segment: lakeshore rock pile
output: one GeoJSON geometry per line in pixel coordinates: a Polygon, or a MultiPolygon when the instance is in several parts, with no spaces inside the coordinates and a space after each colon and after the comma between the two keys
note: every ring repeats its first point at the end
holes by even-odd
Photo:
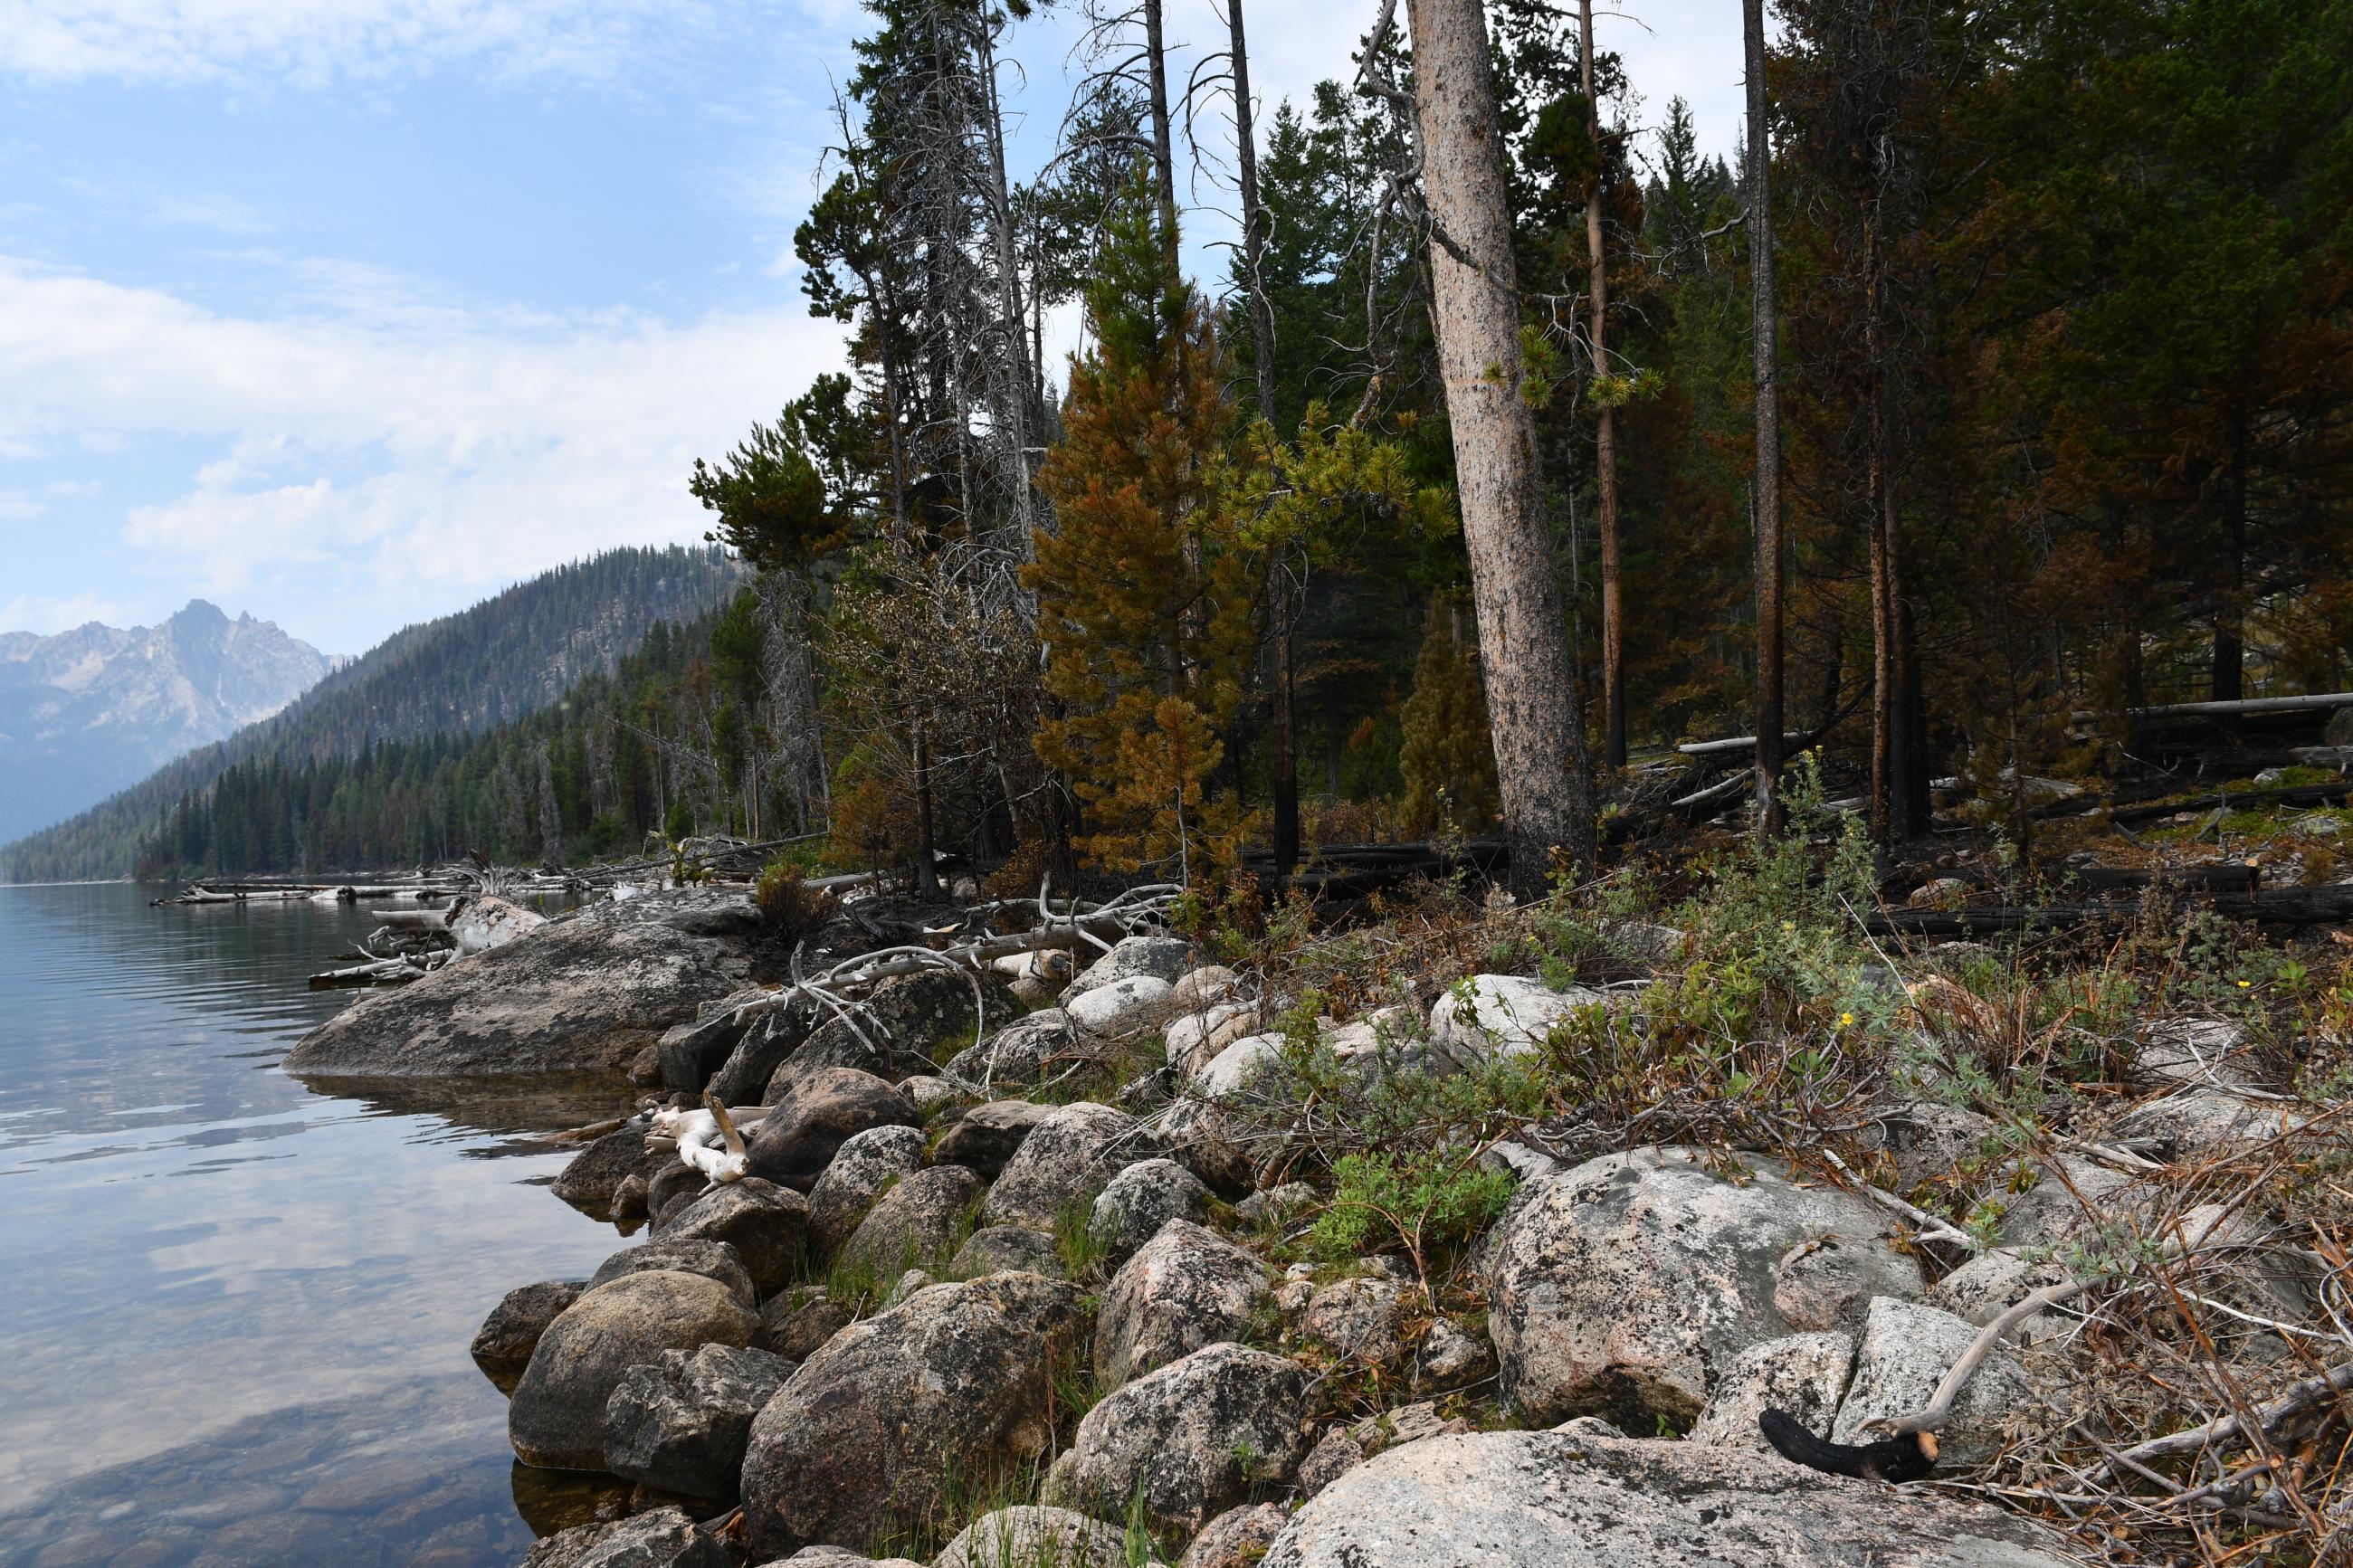
{"type": "MultiPolygon", "coordinates": [[[[1280,1058],[1285,1037],[1251,1028],[1275,1009],[1174,938],[1120,942],[1042,1012],[958,1005],[930,974],[883,982],[854,1051],[829,1024],[785,1041],[758,1024],[693,1059],[702,1088],[762,1069],[771,1109],[750,1140],[751,1177],[705,1191],[632,1123],[586,1147],[556,1191],[603,1214],[632,1181],[647,1190],[653,1234],[586,1280],[522,1286],[493,1310],[474,1347],[486,1372],[515,1382],[511,1431],[524,1462],[614,1475],[625,1515],[541,1542],[534,1565],[797,1563],[836,1568],[915,1552],[937,1564],[1129,1563],[1135,1545],[1166,1563],[1398,1568],[1477,1563],[2052,1566],[2067,1559],[2038,1526],[1989,1508],[1796,1468],[1763,1445],[1756,1416],[1771,1405],[1840,1442],[1919,1403],[1981,1324],[2063,1271],[1997,1247],[1929,1289],[1899,1214],[1775,1161],[1681,1147],[1627,1149],[1565,1162],[1522,1144],[1504,1151],[1518,1192],[1465,1263],[1485,1318],[1440,1312],[1407,1259],[1370,1255],[1341,1268],[1276,1267],[1267,1247],[1327,1199],[1237,1143],[1229,1110],[1280,1058]],[[1164,1063],[1110,1099],[1057,1100],[1072,1060],[1136,1059],[1164,1063]],[[1311,1395],[1332,1377],[1355,1377],[1392,1402],[1371,1418],[1335,1420],[1311,1395]]],[[[471,962],[544,977],[550,992],[518,1051],[525,1061],[614,1063],[744,984],[726,936],[689,935],[678,922],[609,924],[595,940],[554,926],[471,962]],[[642,980],[583,982],[603,1010],[576,1049],[548,1045],[590,1010],[551,994],[597,944],[642,980]]],[[[1330,1057],[1352,1072],[1442,1071],[1527,1051],[1568,1011],[1617,1001],[1486,974],[1448,991],[1433,1010],[1329,1026],[1330,1057]]],[[[511,1069],[485,1043],[519,1013],[468,1016],[480,985],[462,967],[363,1003],[305,1059],[372,1064],[458,1059],[511,1069]]],[[[1996,1352],[1945,1434],[1964,1459],[1999,1450],[2035,1342],[2030,1327],[1996,1352]]],[[[2012,1207],[2037,1240],[2082,1231],[2081,1173],[2058,1172],[2012,1207]]],[[[1968,1136],[1929,1128],[1890,1157],[1968,1136]]]]}

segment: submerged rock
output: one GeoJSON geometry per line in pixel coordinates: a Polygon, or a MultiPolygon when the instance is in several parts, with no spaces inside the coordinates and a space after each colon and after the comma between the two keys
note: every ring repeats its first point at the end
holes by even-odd
{"type": "Polygon", "coordinates": [[[495,949],[453,963],[398,989],[370,992],[302,1038],[284,1061],[287,1071],[303,1077],[477,1076],[577,1071],[623,1072],[632,1059],[675,1025],[693,1021],[700,1005],[727,995],[744,983],[749,965],[740,948],[725,941],[686,934],[666,924],[575,919],[558,920],[495,949]]]}
{"type": "Polygon", "coordinates": [[[1451,1568],[1564,1564],[1588,1568],[2063,1568],[2055,1542],[2035,1526],[1987,1508],[1799,1468],[1778,1458],[1694,1444],[1546,1432],[1500,1431],[1439,1436],[1393,1448],[1343,1475],[1295,1514],[1263,1557],[1264,1568],[1451,1568]]]}

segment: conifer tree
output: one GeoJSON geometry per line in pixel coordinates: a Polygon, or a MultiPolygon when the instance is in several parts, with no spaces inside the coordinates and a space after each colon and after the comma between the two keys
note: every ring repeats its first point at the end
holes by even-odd
{"type": "Polygon", "coordinates": [[[1464,827],[1482,826],[1493,821],[1499,808],[1495,763],[1475,653],[1461,642],[1459,608],[1433,598],[1415,674],[1414,686],[1402,711],[1403,737],[1399,763],[1406,788],[1402,815],[1409,832],[1427,834],[1445,824],[1464,827]]]}

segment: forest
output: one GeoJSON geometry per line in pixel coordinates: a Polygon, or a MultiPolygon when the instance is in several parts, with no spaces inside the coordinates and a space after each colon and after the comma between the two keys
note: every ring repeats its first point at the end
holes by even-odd
{"type": "Polygon", "coordinates": [[[357,866],[460,851],[559,861],[698,831],[827,838],[832,862],[935,858],[1122,875],[1221,872],[1250,848],[1284,872],[1324,843],[1501,832],[1521,890],[1594,859],[1597,830],[1678,741],[1758,736],[1751,790],[1768,820],[1784,757],[1811,749],[1886,847],[1926,828],[1933,785],[1999,815],[2031,781],[2094,781],[2135,763],[2134,709],[2347,689],[2353,617],[2353,10],[2346,0],[2066,0],[2057,5],[1805,0],[1747,15],[1748,116],[1734,159],[1703,157],[1689,110],[1630,78],[1588,2],[1418,0],[1365,7],[1355,78],[1269,107],[1251,97],[1244,0],[1182,18],[1230,42],[1187,82],[1169,79],[1162,0],[1085,0],[1086,47],[1051,155],[1025,179],[1011,169],[1002,91],[1033,24],[1025,5],[871,0],[815,204],[796,241],[811,311],[844,323],[854,361],[684,476],[720,542],[758,574],[721,615],[681,617],[556,708],[473,736],[413,737],[251,762],[147,809],[138,858],[147,869],[357,866]],[[1239,219],[1221,272],[1187,277],[1183,240],[1205,203],[1239,219]],[[1076,312],[1081,352],[1050,363],[1050,327],[1076,312]]]}

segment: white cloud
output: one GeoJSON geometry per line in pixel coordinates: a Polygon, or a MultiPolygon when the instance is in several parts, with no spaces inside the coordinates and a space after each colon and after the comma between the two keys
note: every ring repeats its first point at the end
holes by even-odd
{"type": "Polygon", "coordinates": [[[66,597],[19,596],[0,603],[0,634],[28,631],[46,637],[95,621],[120,626],[128,623],[132,614],[121,603],[94,595],[85,594],[66,597]]]}
{"type": "Polygon", "coordinates": [[[458,60],[474,61],[508,75],[611,80],[681,34],[708,26],[712,9],[683,0],[0,0],[0,73],[37,80],[66,82],[97,79],[166,83],[275,79],[313,86],[345,79],[365,79],[458,60]]]}
{"type": "Polygon", "coordinates": [[[619,311],[576,318],[448,307],[411,310],[367,294],[368,309],[269,321],[212,312],[170,294],[0,259],[0,447],[52,450],[109,440],[135,451],[155,436],[216,441],[219,455],[191,468],[179,493],[130,510],[123,538],[154,571],[182,574],[205,591],[227,594],[330,567],[378,595],[399,597],[406,587],[485,588],[608,545],[699,537],[703,517],[683,488],[692,459],[722,449],[843,357],[836,327],[809,319],[797,302],[674,324],[619,311]]]}

